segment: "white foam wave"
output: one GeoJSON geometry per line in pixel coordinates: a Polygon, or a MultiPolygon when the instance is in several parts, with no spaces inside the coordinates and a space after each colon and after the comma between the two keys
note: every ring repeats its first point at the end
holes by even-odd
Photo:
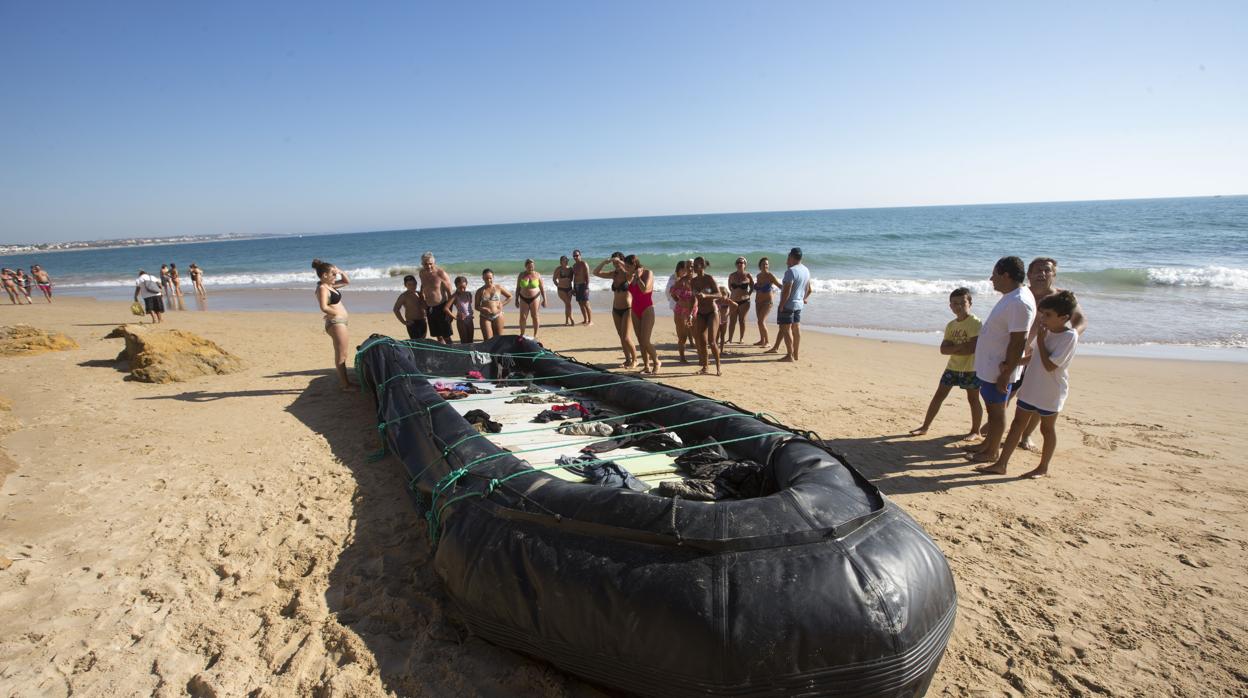
{"type": "Polygon", "coordinates": [[[931,280],[875,278],[861,279],[823,279],[815,278],[810,283],[815,292],[839,294],[921,295],[946,295],[959,287],[969,288],[975,296],[992,294],[993,290],[990,280],[947,280],[943,279],[931,280]]]}
{"type": "Polygon", "coordinates": [[[1242,269],[1218,266],[1207,266],[1203,267],[1159,267],[1146,269],[1149,284],[1162,286],[1199,287],[1238,290],[1248,290],[1248,269],[1242,269]]]}

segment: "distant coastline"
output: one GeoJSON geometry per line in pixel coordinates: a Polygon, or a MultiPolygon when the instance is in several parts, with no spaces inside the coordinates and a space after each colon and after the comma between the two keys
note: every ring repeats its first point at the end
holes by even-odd
{"type": "Polygon", "coordinates": [[[28,254],[38,252],[54,252],[78,250],[118,248],[161,245],[259,239],[277,237],[273,235],[227,233],[210,235],[190,235],[159,237],[141,237],[101,240],[57,242],[30,244],[10,244],[0,245],[0,255],[28,254]]]}

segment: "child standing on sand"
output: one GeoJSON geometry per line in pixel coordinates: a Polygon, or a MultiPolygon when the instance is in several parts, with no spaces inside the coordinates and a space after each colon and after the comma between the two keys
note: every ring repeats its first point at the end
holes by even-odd
{"type": "Polygon", "coordinates": [[[979,397],[974,368],[974,358],[976,343],[982,324],[981,320],[970,312],[972,301],[971,290],[960,286],[949,295],[949,307],[956,317],[946,325],[940,353],[950,356],[935,393],[929,404],[922,426],[911,431],[912,436],[926,434],[944,401],[954,387],[963,389],[966,393],[971,413],[971,428],[967,438],[978,436],[983,412],[979,397]]]}
{"type": "Polygon", "coordinates": [[[1038,303],[1039,326],[1035,350],[1028,363],[1027,377],[1018,393],[1016,413],[1000,455],[996,462],[975,468],[982,473],[1005,474],[1009,460],[1019,443],[1024,430],[1038,420],[1043,440],[1041,460],[1036,468],[1024,474],[1024,478],[1046,477],[1056,445],[1055,427],[1057,416],[1064,406],[1069,390],[1068,370],[1077,346],[1079,334],[1069,324],[1078,304],[1074,293],[1063,290],[1046,297],[1038,303]]]}
{"type": "Polygon", "coordinates": [[[417,281],[415,275],[406,275],[404,279],[405,291],[400,294],[396,300],[393,309],[395,316],[407,329],[409,339],[425,339],[428,330],[427,317],[427,306],[422,297],[417,291],[417,281]]]}

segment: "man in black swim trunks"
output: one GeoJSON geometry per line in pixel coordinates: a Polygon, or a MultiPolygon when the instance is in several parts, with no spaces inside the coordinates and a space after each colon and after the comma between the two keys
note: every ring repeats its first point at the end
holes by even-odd
{"type": "Polygon", "coordinates": [[[581,252],[578,248],[572,254],[574,262],[572,267],[573,273],[573,295],[577,301],[583,317],[581,325],[592,325],[592,310],[589,303],[589,281],[590,271],[587,263],[583,260],[581,252]]]}
{"type": "Polygon", "coordinates": [[[421,258],[421,269],[419,273],[421,282],[420,294],[426,305],[429,330],[431,337],[444,344],[452,344],[452,320],[454,316],[450,308],[453,290],[449,274],[436,265],[435,257],[431,251],[426,251],[421,258]]]}

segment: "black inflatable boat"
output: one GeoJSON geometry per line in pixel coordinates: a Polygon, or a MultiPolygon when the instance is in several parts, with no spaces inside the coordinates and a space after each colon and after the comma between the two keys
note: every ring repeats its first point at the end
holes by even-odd
{"type": "Polygon", "coordinates": [[[433,563],[471,629],[486,640],[542,659],[589,680],[634,693],[656,696],[917,696],[926,692],[955,623],[956,591],[945,557],[925,532],[846,462],[805,434],[720,402],[657,383],[602,371],[549,352],[532,340],[508,335],[462,348],[374,336],[357,354],[357,376],[375,398],[384,444],[405,466],[417,505],[427,516],[436,545],[433,563]],[[498,447],[441,398],[431,376],[464,377],[472,370],[494,380],[523,377],[573,397],[584,395],[623,414],[645,411],[648,422],[672,428],[683,444],[715,442],[733,457],[762,464],[770,482],[766,496],[724,501],[696,501],[566,481],[498,447]]]}

